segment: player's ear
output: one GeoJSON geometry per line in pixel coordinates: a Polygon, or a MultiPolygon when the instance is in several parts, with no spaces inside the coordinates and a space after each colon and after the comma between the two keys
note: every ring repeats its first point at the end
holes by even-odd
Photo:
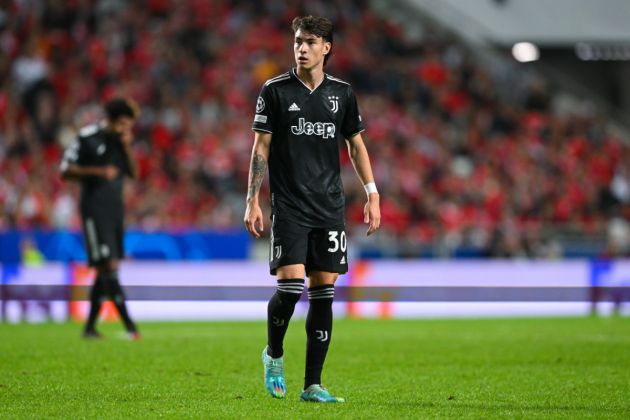
{"type": "Polygon", "coordinates": [[[324,45],[324,49],[323,54],[326,55],[330,52],[332,46],[330,42],[325,42],[324,45]]]}

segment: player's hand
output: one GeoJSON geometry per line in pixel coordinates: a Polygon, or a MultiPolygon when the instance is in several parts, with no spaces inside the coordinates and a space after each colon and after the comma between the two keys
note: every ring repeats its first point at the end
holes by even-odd
{"type": "Polygon", "coordinates": [[[118,175],[119,172],[117,167],[113,165],[107,165],[103,167],[102,177],[108,180],[110,180],[115,179],[118,175]]]}
{"type": "Polygon", "coordinates": [[[262,211],[258,203],[250,202],[248,204],[245,212],[244,221],[247,231],[256,239],[260,238],[260,232],[264,231],[263,216],[262,211]]]}
{"type": "Polygon", "coordinates": [[[370,193],[368,196],[368,200],[364,208],[364,223],[369,224],[369,227],[367,231],[367,236],[369,236],[373,233],[380,227],[380,223],[381,219],[379,197],[378,193],[370,193]]]}

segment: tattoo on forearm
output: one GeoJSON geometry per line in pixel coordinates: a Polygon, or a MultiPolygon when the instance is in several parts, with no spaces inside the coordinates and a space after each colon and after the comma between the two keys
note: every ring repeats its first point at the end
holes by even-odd
{"type": "Polygon", "coordinates": [[[259,154],[253,154],[251,161],[248,186],[248,192],[247,199],[253,198],[259,191],[262,184],[267,166],[267,163],[263,156],[259,154]]]}

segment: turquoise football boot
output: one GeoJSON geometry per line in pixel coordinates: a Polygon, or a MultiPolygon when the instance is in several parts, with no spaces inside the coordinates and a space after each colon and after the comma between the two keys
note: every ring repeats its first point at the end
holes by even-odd
{"type": "Polygon", "coordinates": [[[345,398],[336,397],[330,394],[325,388],[318,384],[312,384],[306,389],[302,393],[300,399],[306,402],[313,402],[336,403],[341,403],[345,402],[345,398]]]}
{"type": "Polygon", "coordinates": [[[283,357],[277,358],[273,358],[267,354],[267,347],[265,347],[262,353],[262,360],[264,368],[264,383],[267,391],[273,398],[284,398],[286,395],[286,386],[283,369],[283,357]]]}

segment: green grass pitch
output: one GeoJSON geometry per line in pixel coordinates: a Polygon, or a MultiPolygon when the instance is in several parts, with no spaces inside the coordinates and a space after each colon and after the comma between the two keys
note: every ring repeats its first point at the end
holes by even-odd
{"type": "Polygon", "coordinates": [[[379,419],[412,418],[630,418],[630,318],[553,318],[541,319],[443,320],[336,320],[331,348],[324,372],[324,383],[332,392],[347,399],[346,404],[326,405],[299,402],[304,362],[304,320],[294,320],[287,335],[285,354],[288,394],[285,400],[273,400],[263,390],[260,356],[266,332],[263,322],[151,323],[142,324],[143,340],[137,343],[124,340],[119,324],[102,325],[105,340],[88,342],[79,339],[79,324],[0,325],[0,418],[244,418],[294,419],[311,418],[372,418],[379,419]]]}

